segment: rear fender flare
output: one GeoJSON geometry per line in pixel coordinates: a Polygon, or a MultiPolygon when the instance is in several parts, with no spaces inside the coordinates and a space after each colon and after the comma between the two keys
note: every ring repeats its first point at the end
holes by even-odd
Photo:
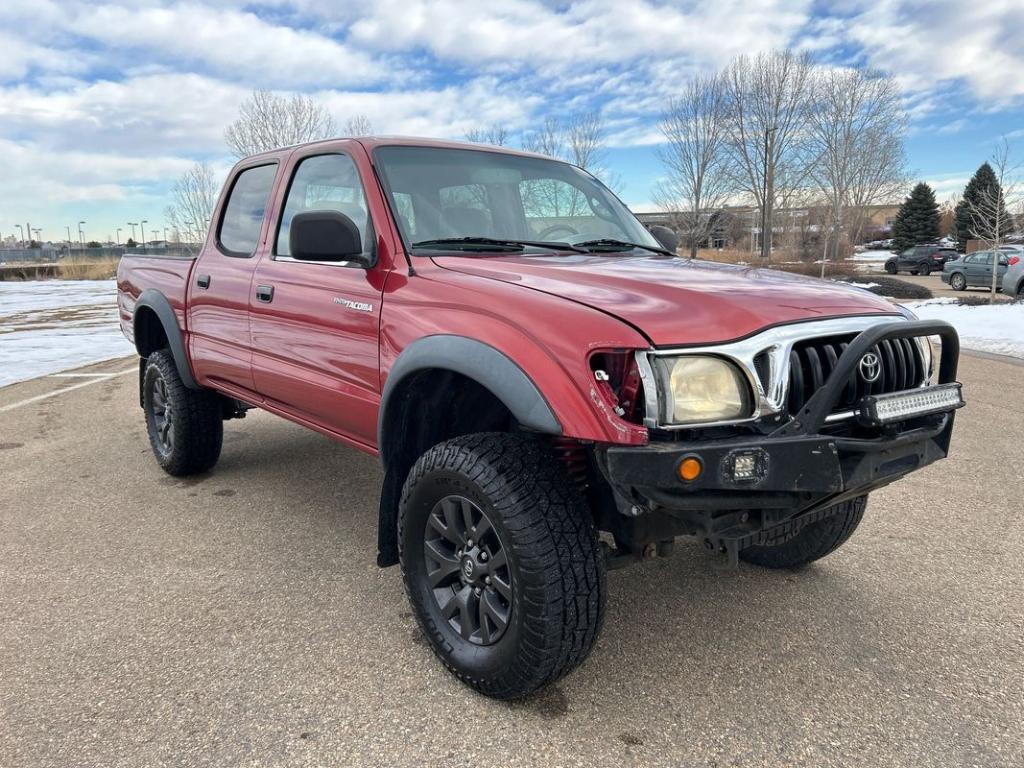
{"type": "Polygon", "coordinates": [[[147,289],[141,293],[134,307],[133,328],[136,348],[140,355],[138,321],[140,308],[147,308],[154,312],[160,322],[168,342],[168,346],[175,362],[179,374],[186,387],[193,389],[201,389],[191,371],[182,333],[175,314],[166,296],[156,289],[147,289]]]}

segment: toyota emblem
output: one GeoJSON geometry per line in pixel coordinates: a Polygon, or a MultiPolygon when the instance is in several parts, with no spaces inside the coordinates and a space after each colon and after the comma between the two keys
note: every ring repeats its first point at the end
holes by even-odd
{"type": "Polygon", "coordinates": [[[861,378],[867,383],[874,383],[881,377],[881,363],[878,355],[870,351],[862,357],[859,363],[859,367],[861,378]]]}

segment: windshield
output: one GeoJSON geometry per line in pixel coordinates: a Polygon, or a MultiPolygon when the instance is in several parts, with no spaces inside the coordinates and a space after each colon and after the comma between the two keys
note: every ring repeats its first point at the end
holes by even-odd
{"type": "Polygon", "coordinates": [[[526,248],[542,248],[544,243],[581,243],[597,240],[615,240],[658,248],[658,242],[608,189],[585,171],[563,162],[487,151],[423,147],[390,146],[376,148],[374,157],[405,243],[414,248],[460,248],[459,238],[482,238],[527,244],[526,248]]]}

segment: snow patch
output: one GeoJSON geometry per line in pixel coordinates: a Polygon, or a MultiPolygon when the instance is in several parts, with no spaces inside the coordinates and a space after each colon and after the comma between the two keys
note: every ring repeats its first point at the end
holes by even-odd
{"type": "Polygon", "coordinates": [[[965,348],[1024,358],[1024,303],[1011,304],[1007,303],[982,306],[959,305],[956,299],[946,297],[917,302],[902,302],[921,319],[934,319],[946,321],[955,327],[960,337],[961,346],[965,348]]]}
{"type": "Polygon", "coordinates": [[[77,367],[133,354],[134,348],[120,331],[116,298],[116,280],[86,281],[46,280],[0,282],[0,387],[77,367]]]}

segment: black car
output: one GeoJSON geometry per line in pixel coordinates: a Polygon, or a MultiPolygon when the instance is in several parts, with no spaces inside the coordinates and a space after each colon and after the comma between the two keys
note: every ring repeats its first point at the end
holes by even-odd
{"type": "Polygon", "coordinates": [[[954,249],[944,247],[937,245],[916,245],[888,259],[885,264],[885,271],[890,274],[897,274],[901,271],[907,271],[913,274],[929,275],[933,271],[942,271],[946,262],[959,258],[960,254],[954,249]]]}

